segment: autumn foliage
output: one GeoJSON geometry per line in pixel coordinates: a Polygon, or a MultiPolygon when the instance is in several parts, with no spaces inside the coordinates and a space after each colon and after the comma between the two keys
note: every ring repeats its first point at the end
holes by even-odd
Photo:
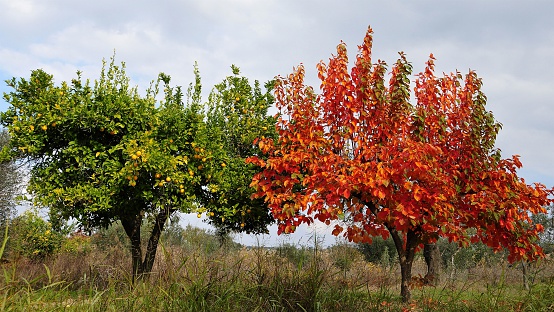
{"type": "Polygon", "coordinates": [[[435,241],[441,236],[465,245],[479,240],[497,250],[504,248],[509,250],[509,260],[533,259],[544,255],[537,242],[542,226],[531,223],[530,214],[543,212],[553,191],[540,184],[529,185],[516,174],[521,165],[517,155],[503,160],[495,147],[495,138],[501,126],[485,108],[486,98],[481,89],[482,82],[472,70],[464,76],[458,72],[438,77],[434,70],[434,56],[430,56],[424,71],[415,76],[415,87],[411,93],[411,65],[402,53],[391,69],[387,84],[387,65],[384,61],[371,62],[372,32],[370,28],[358,52],[354,66],[349,71],[346,45],[341,43],[327,65],[322,62],[317,66],[321,83],[319,94],[304,84],[304,67],[299,65],[292,74],[277,79],[275,91],[279,119],[276,126],[279,133],[278,140],[264,139],[259,141],[260,148],[268,157],[266,161],[255,157],[250,160],[265,169],[254,178],[252,185],[258,190],[254,196],[264,197],[278,222],[280,233],[291,233],[302,223],[308,224],[318,220],[334,226],[333,235],[342,235],[354,242],[369,242],[373,236],[392,237],[398,251],[403,277],[402,294],[405,300],[410,300],[407,285],[411,276],[411,265],[415,251],[423,244],[435,241]]]}

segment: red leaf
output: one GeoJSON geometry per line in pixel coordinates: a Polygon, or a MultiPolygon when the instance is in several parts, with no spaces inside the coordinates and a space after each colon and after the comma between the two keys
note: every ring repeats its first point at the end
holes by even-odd
{"type": "Polygon", "coordinates": [[[343,194],[342,194],[344,198],[350,198],[351,193],[349,189],[345,189],[343,192],[343,194]]]}

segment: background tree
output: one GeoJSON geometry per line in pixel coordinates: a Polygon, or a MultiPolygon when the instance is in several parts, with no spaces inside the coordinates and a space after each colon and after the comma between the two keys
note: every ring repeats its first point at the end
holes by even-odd
{"type": "Polygon", "coordinates": [[[385,80],[387,66],[382,60],[373,65],[371,60],[372,32],[369,28],[353,67],[349,72],[346,44],[340,44],[328,64],[322,62],[318,65],[321,95],[304,85],[304,70],[301,66],[288,76],[277,80],[275,94],[280,116],[277,123],[278,140],[262,139],[258,146],[270,157],[266,160],[252,158],[253,162],[265,169],[255,177],[253,184],[258,190],[256,196],[265,198],[278,221],[279,233],[291,233],[300,224],[318,220],[328,224],[335,223],[334,235],[344,234],[350,241],[369,242],[373,236],[393,237],[402,274],[401,294],[404,301],[410,301],[411,270],[415,252],[425,244],[434,243],[441,236],[465,245],[479,240],[497,250],[508,248],[510,261],[538,258],[544,254],[537,243],[542,226],[534,224],[529,215],[544,211],[552,191],[541,184],[527,185],[515,172],[521,165],[517,156],[504,160],[493,146],[500,125],[485,108],[486,98],[481,91],[481,80],[471,71],[464,77],[459,73],[436,77],[434,73],[434,59],[432,54],[424,71],[415,80],[415,105],[410,103],[410,77],[412,68],[402,53],[393,67],[388,85],[385,80]]]}
{"type": "MultiPolygon", "coordinates": [[[[9,161],[0,162],[0,229],[2,233],[7,221],[13,217],[15,210],[16,203],[15,202],[15,198],[22,186],[21,184],[23,176],[19,166],[12,160],[7,160],[9,161]]],[[[0,131],[0,149],[9,144],[10,137],[8,132],[5,128],[0,131]]]]}
{"type": "Polygon", "coordinates": [[[275,123],[275,118],[268,115],[268,110],[274,101],[272,94],[273,80],[265,84],[264,91],[257,80],[252,87],[248,79],[241,75],[238,67],[232,65],[232,75],[216,86],[210,95],[206,108],[206,118],[208,138],[208,149],[212,150],[215,158],[220,159],[221,170],[214,174],[207,182],[207,188],[203,190],[202,197],[209,213],[209,223],[215,227],[220,235],[224,237],[231,232],[243,232],[256,234],[268,232],[267,227],[275,221],[263,199],[250,199],[255,190],[250,185],[252,177],[262,169],[245,161],[249,157],[260,154],[259,147],[253,142],[260,137],[271,138],[276,138],[275,123]]]}
{"type": "Polygon", "coordinates": [[[371,243],[361,243],[356,245],[356,247],[363,255],[366,261],[382,265],[395,263],[397,256],[394,252],[396,249],[394,243],[390,237],[386,240],[379,236],[372,238],[371,243]]]}
{"type": "Polygon", "coordinates": [[[99,79],[92,84],[78,76],[70,82],[55,86],[52,76],[41,70],[32,71],[30,79],[13,79],[6,82],[15,90],[3,96],[11,106],[1,116],[1,123],[10,130],[11,140],[2,151],[2,159],[28,158],[33,162],[28,189],[36,204],[50,208],[50,221],[74,218],[85,228],[104,227],[119,219],[130,241],[134,277],[150,271],[154,262],[159,238],[167,219],[176,211],[189,212],[200,210],[196,197],[202,180],[197,173],[202,164],[209,173],[212,166],[193,156],[197,148],[205,148],[203,116],[200,111],[200,88],[198,72],[196,85],[191,89],[189,104],[184,104],[181,89],[169,87],[170,76],[160,74],[158,82],[150,88],[145,96],[140,96],[136,88],[130,87],[124,64],[116,66],[113,59],[108,66],[104,65],[99,79]],[[152,229],[143,258],[140,231],[143,220],[150,220],[152,229]],[[163,99],[157,103],[158,87],[163,87],[163,99]]]}
{"type": "Polygon", "coordinates": [[[554,205],[549,205],[551,206],[546,207],[546,212],[538,214],[532,216],[534,223],[542,224],[545,230],[540,236],[541,238],[540,243],[545,253],[549,254],[554,252],[554,205]]]}
{"type": "Polygon", "coordinates": [[[438,284],[441,264],[441,254],[437,244],[434,242],[424,243],[423,250],[423,255],[427,266],[427,270],[426,274],[424,278],[424,284],[435,286],[438,284]]]}

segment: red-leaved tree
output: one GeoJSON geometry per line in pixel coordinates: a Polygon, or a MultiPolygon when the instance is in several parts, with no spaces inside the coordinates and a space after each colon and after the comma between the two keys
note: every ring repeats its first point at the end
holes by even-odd
{"type": "Polygon", "coordinates": [[[507,248],[510,262],[521,259],[531,260],[544,255],[537,243],[543,226],[531,222],[530,215],[543,212],[553,191],[540,184],[529,185],[515,173],[522,166],[517,156],[502,160],[499,150],[494,147],[496,136],[501,126],[485,108],[486,98],[481,89],[481,81],[472,70],[465,77],[458,73],[436,77],[434,71],[434,58],[431,54],[424,71],[416,76],[414,93],[410,93],[410,77],[412,68],[402,53],[392,68],[388,85],[385,80],[387,65],[383,62],[371,63],[372,31],[370,27],[352,67],[349,71],[346,45],[341,43],[327,65],[322,62],[318,65],[322,93],[318,94],[304,84],[304,69],[301,65],[287,77],[277,79],[275,92],[279,118],[276,126],[279,133],[279,140],[263,139],[259,141],[260,148],[268,157],[267,161],[254,157],[249,160],[265,169],[253,179],[252,186],[258,190],[254,197],[265,197],[279,226],[279,233],[291,233],[301,224],[318,220],[334,226],[333,235],[342,235],[354,242],[370,242],[373,236],[392,237],[398,252],[402,276],[401,295],[404,301],[409,301],[412,263],[417,249],[442,237],[467,245],[471,242],[481,241],[496,250],[507,248]],[[416,104],[410,103],[412,94],[416,104]]]}

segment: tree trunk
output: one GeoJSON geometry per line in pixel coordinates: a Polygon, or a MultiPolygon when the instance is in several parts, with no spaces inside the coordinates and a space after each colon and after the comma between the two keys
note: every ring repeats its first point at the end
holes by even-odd
{"type": "Polygon", "coordinates": [[[402,301],[405,302],[410,302],[411,300],[411,294],[410,285],[412,276],[411,272],[413,261],[410,261],[405,258],[404,261],[400,261],[401,271],[401,293],[402,301]]]}
{"type": "Polygon", "coordinates": [[[130,247],[131,254],[132,258],[132,281],[134,282],[136,278],[142,275],[142,251],[140,230],[142,222],[142,214],[138,213],[137,215],[133,216],[126,216],[120,217],[122,225],[125,231],[131,242],[130,247]]]}
{"type": "Polygon", "coordinates": [[[441,258],[439,249],[435,242],[430,244],[424,244],[424,249],[423,253],[427,267],[427,272],[424,278],[426,284],[429,285],[435,286],[439,283],[440,265],[441,258]]]}
{"type": "Polygon", "coordinates": [[[154,221],[154,225],[149,239],[144,260],[142,257],[141,228],[143,217],[143,213],[141,212],[134,216],[121,216],[120,218],[125,231],[131,242],[131,246],[130,248],[132,259],[132,280],[133,282],[142,277],[146,274],[151,272],[155,260],[158,244],[166,222],[169,217],[175,210],[171,209],[164,209],[158,213],[154,221]]]}
{"type": "MultiPolygon", "coordinates": [[[[411,296],[410,285],[412,277],[412,267],[415,254],[416,248],[421,242],[421,234],[416,234],[414,230],[409,230],[406,234],[406,244],[404,244],[404,240],[400,233],[392,226],[385,224],[394,242],[399,258],[401,273],[401,295],[403,302],[411,302],[411,296]]],[[[377,208],[374,202],[363,201],[367,208],[377,217],[377,208]]],[[[361,198],[358,193],[353,196],[361,198]]]]}
{"type": "Polygon", "coordinates": [[[152,269],[154,262],[159,241],[161,234],[163,231],[166,222],[169,216],[173,211],[168,210],[164,209],[157,215],[154,221],[154,225],[149,240],[144,261],[142,265],[142,273],[150,273],[152,269]]]}
{"type": "Polygon", "coordinates": [[[406,243],[405,245],[400,233],[393,228],[388,228],[396,247],[398,253],[401,271],[401,296],[403,302],[411,302],[411,295],[410,286],[412,275],[412,267],[416,248],[420,241],[421,237],[413,231],[409,230],[406,235],[406,243]]]}
{"type": "Polygon", "coordinates": [[[528,290],[530,289],[529,280],[528,263],[524,260],[521,261],[522,268],[523,284],[526,290],[528,290]]]}

